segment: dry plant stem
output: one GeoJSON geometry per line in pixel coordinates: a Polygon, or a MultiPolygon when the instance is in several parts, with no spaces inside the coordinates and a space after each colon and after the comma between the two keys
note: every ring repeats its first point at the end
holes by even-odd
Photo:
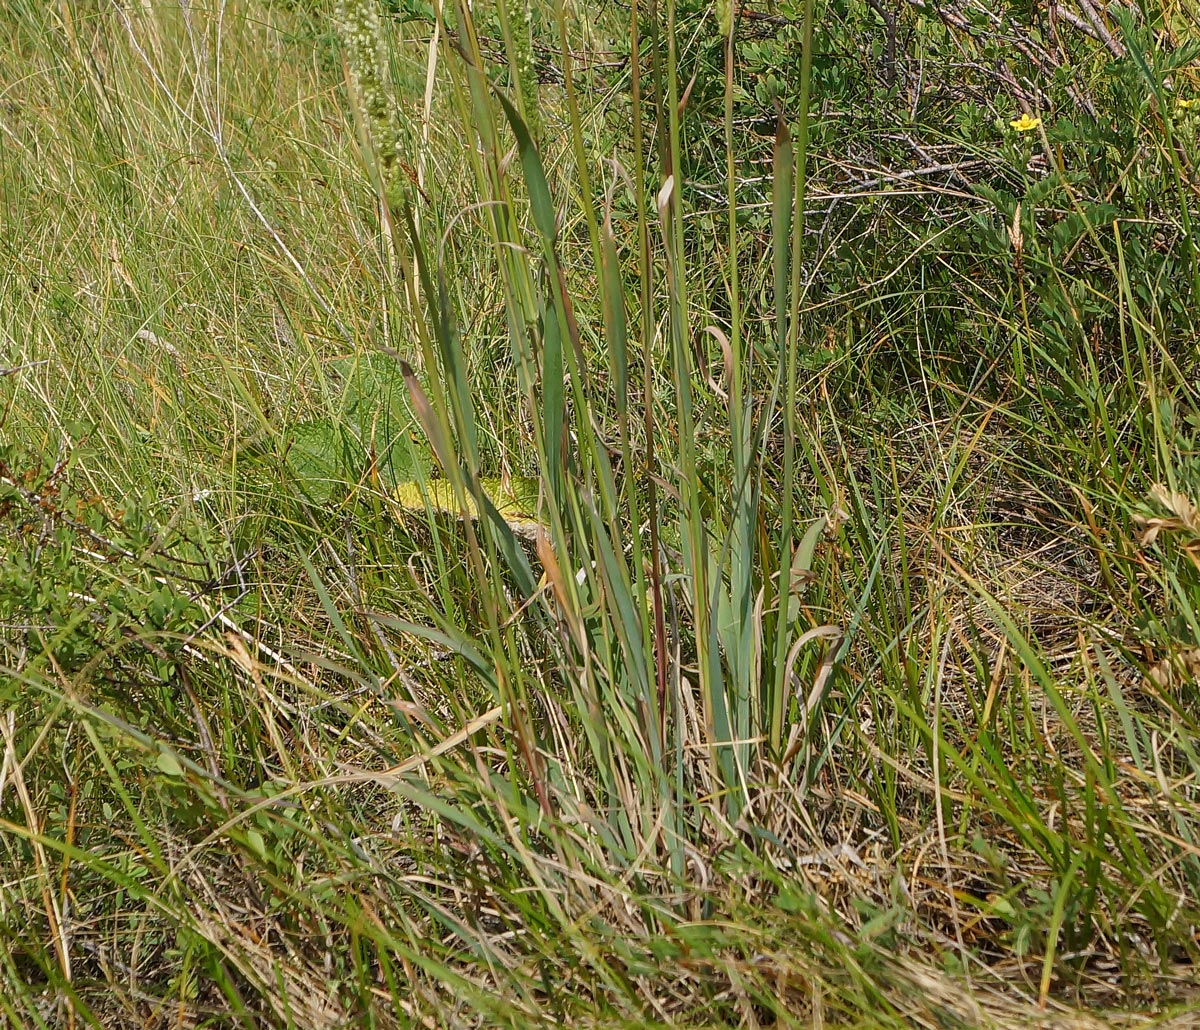
{"type": "MultiPolygon", "coordinates": [[[[4,739],[3,761],[0,765],[0,795],[7,780],[16,795],[26,819],[23,835],[30,843],[51,939],[62,974],[68,983],[72,981],[71,945],[61,905],[68,900],[66,894],[55,895],[50,863],[44,846],[42,824],[24,776],[24,759],[18,757],[15,714],[11,711],[0,717],[0,732],[4,739]]],[[[67,1000],[69,1019],[74,1020],[74,1004],[67,1000]]],[[[0,820],[0,827],[14,833],[17,827],[5,826],[6,820],[0,820]]]]}
{"type": "Polygon", "coordinates": [[[1094,33],[1094,38],[1101,40],[1115,59],[1122,60],[1127,56],[1126,48],[1114,38],[1094,6],[1091,0],[1076,0],[1094,33]]]}
{"type": "MultiPolygon", "coordinates": [[[[655,403],[653,368],[653,355],[657,329],[650,236],[646,205],[649,192],[646,183],[647,154],[643,130],[643,97],[641,69],[639,0],[631,0],[629,30],[630,37],[631,103],[633,115],[634,195],[636,211],[639,301],[641,311],[640,330],[642,369],[643,426],[646,442],[643,474],[649,535],[649,555],[643,560],[649,567],[651,592],[656,683],[660,741],[666,749],[668,720],[672,711],[678,711],[677,700],[668,696],[668,641],[665,622],[662,554],[659,537],[659,493],[657,486],[655,403]]],[[[634,496],[635,486],[630,481],[630,497],[634,496]]],[[[652,67],[658,60],[652,53],[652,67]]],[[[659,83],[652,83],[652,88],[657,91],[659,83]]]]}
{"type": "Polygon", "coordinates": [[[950,635],[945,633],[934,679],[934,691],[933,698],[935,717],[933,724],[932,760],[934,776],[937,782],[937,789],[934,796],[937,834],[946,878],[946,889],[953,926],[965,974],[969,984],[971,976],[970,954],[963,937],[961,916],[958,905],[956,883],[953,874],[946,829],[946,820],[943,805],[941,748],[943,731],[942,718],[942,694],[950,642],[950,635]]]}

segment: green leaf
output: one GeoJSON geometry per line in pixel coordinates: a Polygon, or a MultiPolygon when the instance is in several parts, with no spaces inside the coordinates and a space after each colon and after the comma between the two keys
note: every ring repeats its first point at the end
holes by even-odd
{"type": "Polygon", "coordinates": [[[289,470],[296,479],[299,487],[315,502],[322,503],[329,501],[344,478],[341,474],[342,439],[338,427],[331,419],[300,423],[291,429],[285,447],[285,460],[289,470]]]}
{"type": "MultiPolygon", "coordinates": [[[[495,508],[499,516],[512,528],[535,529],[540,523],[537,517],[539,480],[532,477],[510,477],[507,481],[496,477],[481,477],[480,484],[486,498],[495,508]]],[[[446,479],[426,479],[399,482],[392,492],[392,498],[402,510],[422,512],[430,511],[459,518],[463,515],[456,500],[451,482],[446,479]]],[[[467,517],[478,518],[479,513],[472,497],[467,495],[467,517]]]]}
{"type": "Polygon", "coordinates": [[[184,774],[184,770],[178,758],[170,751],[164,750],[159,752],[156,761],[156,765],[160,772],[169,777],[174,778],[183,778],[184,774]]]}
{"type": "Polygon", "coordinates": [[[260,859],[266,860],[267,854],[264,837],[260,832],[254,829],[248,829],[246,832],[246,838],[247,842],[250,847],[260,859]]]}

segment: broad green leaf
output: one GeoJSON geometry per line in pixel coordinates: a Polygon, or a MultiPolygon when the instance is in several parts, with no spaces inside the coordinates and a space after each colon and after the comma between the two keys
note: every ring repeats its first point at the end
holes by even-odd
{"type": "MultiPolygon", "coordinates": [[[[485,476],[480,481],[485,495],[505,522],[512,528],[532,533],[541,524],[537,516],[539,481],[531,477],[512,477],[507,480],[485,476]]],[[[462,515],[450,481],[445,479],[428,479],[400,482],[393,490],[392,499],[401,510],[419,512],[431,511],[458,517],[462,515]]],[[[473,499],[468,494],[466,515],[474,519],[480,516],[473,499]]]]}
{"type": "Polygon", "coordinates": [[[182,778],[184,775],[184,770],[178,758],[170,751],[164,750],[159,752],[156,761],[157,768],[165,775],[172,778],[182,778]]]}

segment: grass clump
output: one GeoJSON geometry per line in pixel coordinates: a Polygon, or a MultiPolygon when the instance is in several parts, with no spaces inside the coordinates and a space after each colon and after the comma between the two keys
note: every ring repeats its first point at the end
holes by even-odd
{"type": "Polygon", "coordinates": [[[1184,1026],[1195,1016],[1197,673],[1200,668],[1200,424],[1196,392],[1196,24],[1187,8],[1062,8],[1051,21],[968,4],[641,5],[246,3],[226,7],[12,4],[0,14],[4,197],[0,484],[0,1009],[13,1025],[1184,1026]]]}

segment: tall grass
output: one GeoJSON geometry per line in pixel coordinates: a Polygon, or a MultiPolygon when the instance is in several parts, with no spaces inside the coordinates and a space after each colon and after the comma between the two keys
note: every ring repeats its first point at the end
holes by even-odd
{"type": "MultiPolygon", "coordinates": [[[[901,46],[900,69],[861,72],[874,16],[808,1],[780,11],[669,0],[604,10],[503,0],[484,4],[125,6],[13,4],[2,13],[3,234],[0,681],[0,1010],[13,1025],[1098,1025],[1099,1019],[1188,1024],[1197,914],[1195,701],[1200,625],[1194,218],[1195,47],[1163,48],[1150,29],[1189,18],[1171,9],[1115,18],[1121,61],[1103,41],[990,21],[992,35],[1064,62],[1059,77],[1033,78],[1042,124],[1026,134],[979,66],[932,84],[901,46]],[[1066,104],[1081,98],[1113,116],[1089,118],[1066,104]]],[[[908,26],[930,54],[974,53],[953,15],[908,26]]]]}

